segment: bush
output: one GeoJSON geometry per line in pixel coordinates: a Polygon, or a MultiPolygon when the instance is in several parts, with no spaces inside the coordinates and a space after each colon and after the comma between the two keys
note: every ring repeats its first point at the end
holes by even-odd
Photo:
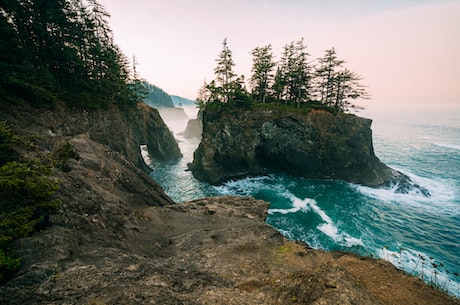
{"type": "Polygon", "coordinates": [[[73,159],[77,160],[80,158],[78,154],[73,148],[71,144],[67,142],[56,150],[53,154],[53,160],[54,166],[64,172],[69,172],[70,170],[69,166],[68,165],[68,161],[69,159],[73,159]]]}
{"type": "Polygon", "coordinates": [[[1,248],[0,251],[0,282],[2,282],[11,276],[20,266],[20,259],[16,258],[15,258],[10,254],[5,253],[1,248]]]}
{"type": "MultiPolygon", "coordinates": [[[[32,232],[45,228],[49,223],[49,214],[58,207],[59,201],[53,197],[60,185],[58,181],[51,178],[51,167],[34,161],[19,161],[19,156],[14,153],[13,146],[25,146],[31,148],[8,128],[5,122],[0,122],[0,236],[0,282],[5,281],[15,272],[20,265],[20,259],[15,257],[13,243],[17,239],[29,236],[32,232]]],[[[70,150],[67,146],[63,158],[68,157],[70,150]]]]}

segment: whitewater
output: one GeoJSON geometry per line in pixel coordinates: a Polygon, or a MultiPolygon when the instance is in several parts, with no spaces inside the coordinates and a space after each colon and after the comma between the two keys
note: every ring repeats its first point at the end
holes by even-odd
{"type": "MultiPolygon", "coordinates": [[[[416,183],[428,190],[432,196],[426,197],[416,191],[401,194],[392,189],[376,189],[348,183],[342,181],[305,179],[277,173],[266,176],[230,181],[222,185],[215,186],[196,180],[187,168],[187,163],[192,162],[194,149],[200,144],[198,139],[185,139],[179,133],[185,129],[187,121],[167,121],[169,128],[173,131],[184,157],[177,161],[161,162],[151,161],[152,176],[175,202],[183,202],[208,196],[227,195],[253,196],[271,203],[266,221],[288,238],[302,241],[317,249],[350,251],[363,255],[381,258],[437,287],[460,298],[460,108],[446,110],[436,109],[380,109],[366,112],[360,115],[373,119],[373,141],[375,153],[385,164],[406,174],[416,183]]],[[[189,118],[196,116],[196,108],[184,107],[189,118]]]]}

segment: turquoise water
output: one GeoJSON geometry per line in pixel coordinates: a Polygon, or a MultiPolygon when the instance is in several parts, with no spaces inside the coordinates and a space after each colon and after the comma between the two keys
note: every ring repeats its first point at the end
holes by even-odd
{"type": "MultiPolygon", "coordinates": [[[[196,180],[187,169],[187,163],[192,160],[194,150],[199,143],[197,139],[187,140],[176,134],[184,157],[180,161],[153,164],[152,176],[177,203],[206,196],[221,195],[248,195],[271,202],[267,222],[291,239],[304,241],[314,248],[351,251],[364,255],[379,257],[389,261],[399,268],[416,275],[456,296],[460,296],[460,181],[460,112],[458,108],[447,111],[436,110],[398,111],[396,115],[394,110],[388,111],[382,110],[364,113],[364,116],[373,118],[373,136],[376,155],[386,164],[409,175],[415,182],[429,190],[432,196],[428,199],[417,193],[399,194],[390,189],[374,189],[339,181],[312,180],[293,177],[281,174],[232,181],[216,187],[196,180]]],[[[184,130],[186,122],[182,121],[166,122],[174,132],[184,130]]]]}

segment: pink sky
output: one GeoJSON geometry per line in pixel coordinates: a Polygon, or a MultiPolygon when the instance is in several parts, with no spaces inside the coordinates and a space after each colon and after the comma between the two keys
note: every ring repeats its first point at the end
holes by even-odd
{"type": "Polygon", "coordinates": [[[223,39],[227,37],[229,46],[233,53],[236,73],[250,76],[251,57],[250,52],[253,48],[271,43],[277,58],[286,43],[304,37],[312,60],[322,56],[324,50],[335,47],[339,57],[346,60],[348,68],[362,75],[364,84],[368,85],[372,98],[366,105],[398,105],[416,103],[423,105],[460,105],[460,1],[412,0],[386,2],[358,0],[341,1],[261,0],[238,0],[234,1],[210,0],[187,1],[183,0],[99,0],[112,16],[110,21],[117,43],[128,57],[135,55],[139,64],[137,68],[143,78],[172,94],[194,99],[205,78],[212,81],[215,60],[220,50],[223,39]]]}

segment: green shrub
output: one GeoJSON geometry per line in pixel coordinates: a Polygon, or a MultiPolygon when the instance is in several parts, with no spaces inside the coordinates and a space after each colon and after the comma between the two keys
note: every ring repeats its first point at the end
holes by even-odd
{"type": "Polygon", "coordinates": [[[12,275],[20,266],[20,259],[16,258],[15,259],[11,253],[5,253],[1,248],[0,250],[0,282],[2,282],[12,275]]]}
{"type": "Polygon", "coordinates": [[[12,149],[12,145],[14,141],[14,136],[10,128],[8,127],[6,122],[2,121],[0,121],[0,166],[4,165],[5,163],[10,162],[14,160],[18,157],[16,152],[12,149]]]}
{"type": "MultiPolygon", "coordinates": [[[[13,146],[20,146],[29,150],[34,148],[9,129],[5,122],[0,122],[0,282],[4,281],[10,277],[20,265],[20,259],[15,257],[13,243],[17,239],[29,236],[32,232],[45,228],[49,223],[49,214],[56,209],[59,203],[54,197],[55,192],[59,189],[60,183],[51,177],[51,166],[40,164],[36,161],[19,161],[19,155],[15,153],[13,146]]],[[[62,154],[63,159],[67,158],[71,151],[69,147],[64,146],[62,154]]]]}
{"type": "Polygon", "coordinates": [[[53,154],[53,160],[54,166],[64,172],[68,172],[71,170],[70,169],[67,163],[69,159],[74,159],[78,160],[79,159],[79,155],[78,154],[73,148],[71,144],[68,142],[58,148],[53,154]]]}

